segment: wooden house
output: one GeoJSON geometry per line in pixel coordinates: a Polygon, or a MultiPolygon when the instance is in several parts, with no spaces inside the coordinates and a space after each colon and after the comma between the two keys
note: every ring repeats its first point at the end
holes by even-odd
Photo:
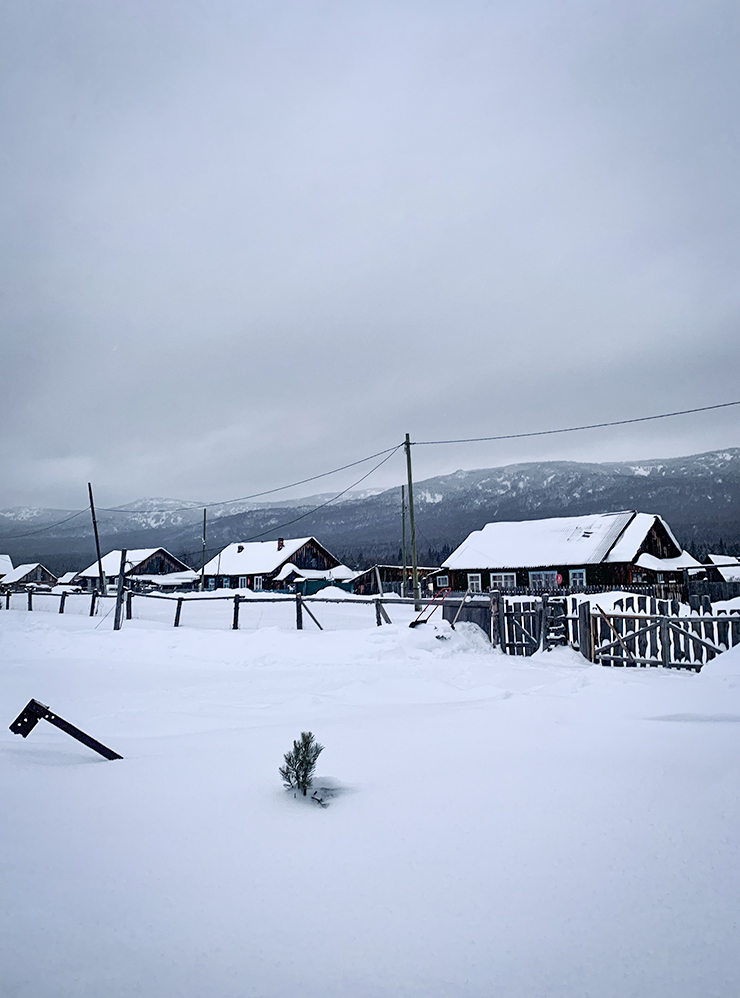
{"type": "Polygon", "coordinates": [[[23,564],[4,574],[0,581],[0,585],[7,590],[22,590],[29,586],[36,586],[53,587],[57,581],[56,577],[40,563],[23,564]]]}
{"type": "Polygon", "coordinates": [[[12,558],[6,554],[0,554],[0,584],[2,581],[3,577],[13,570],[12,558]]]}
{"type": "Polygon", "coordinates": [[[232,543],[225,548],[205,566],[206,588],[211,589],[249,589],[256,591],[286,588],[299,578],[317,577],[317,573],[328,582],[333,570],[352,572],[313,537],[289,539],[280,538],[269,541],[245,542],[232,543]]]}
{"type": "Polygon", "coordinates": [[[521,588],[548,590],[563,587],[581,589],[590,586],[616,587],[647,583],[681,583],[684,570],[700,567],[696,559],[683,550],[666,522],[658,515],[629,511],[524,521],[488,523],[482,530],[474,531],[446,560],[433,578],[434,589],[485,591],[521,588]]]}
{"type": "MultiPolygon", "coordinates": [[[[186,565],[163,548],[128,550],[126,554],[125,574],[127,578],[141,586],[152,585],[160,585],[173,575],[179,576],[182,581],[197,579],[197,574],[186,565]]],[[[97,561],[73,577],[72,584],[78,585],[84,590],[91,591],[99,588],[99,567],[97,561]]],[[[102,566],[107,585],[114,584],[120,571],[121,549],[108,552],[102,559],[102,566]]]]}

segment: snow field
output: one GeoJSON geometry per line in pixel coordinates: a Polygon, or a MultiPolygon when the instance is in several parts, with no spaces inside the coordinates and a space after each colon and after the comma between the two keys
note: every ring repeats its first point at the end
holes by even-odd
{"type": "Polygon", "coordinates": [[[566,648],[523,660],[494,653],[473,625],[365,628],[352,631],[178,629],[135,620],[117,634],[95,617],[0,611],[0,699],[7,719],[0,734],[0,786],[5,804],[0,855],[5,892],[0,939],[0,993],[22,998],[307,996],[423,996],[547,998],[724,998],[740,991],[737,962],[740,650],[723,653],[698,674],[594,667],[566,648]],[[325,810],[282,791],[277,769],[293,738],[309,728],[325,746],[317,775],[334,777],[344,791],[325,810]],[[124,755],[123,762],[107,762],[43,722],[23,741],[6,727],[32,695],[124,755]]]}

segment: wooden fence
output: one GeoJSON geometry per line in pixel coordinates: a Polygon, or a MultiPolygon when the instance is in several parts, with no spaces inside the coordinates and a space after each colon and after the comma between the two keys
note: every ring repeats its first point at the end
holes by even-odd
{"type": "MultiPolygon", "coordinates": [[[[614,667],[662,667],[698,671],[718,654],[740,643],[740,610],[714,612],[708,597],[691,596],[691,613],[682,615],[680,602],[639,595],[617,599],[611,609],[603,610],[597,600],[543,596],[538,599],[513,599],[495,592],[490,594],[471,594],[428,603],[420,616],[424,618],[441,607],[441,616],[451,622],[464,621],[476,623],[505,654],[525,657],[558,645],[570,645],[591,662],[614,667]]],[[[240,629],[240,608],[281,603],[288,611],[293,604],[296,629],[303,629],[305,621],[323,631],[321,604],[341,604],[346,610],[367,608],[378,627],[392,622],[387,607],[400,606],[407,608],[395,622],[403,622],[415,617],[414,600],[388,596],[346,600],[335,598],[292,596],[218,596],[142,594],[129,591],[122,595],[126,619],[132,619],[132,601],[149,600],[168,601],[172,607],[172,625],[179,628],[186,604],[224,602],[231,604],[223,618],[234,629],[240,629]]],[[[29,589],[26,593],[3,594],[0,605],[10,610],[12,596],[31,612],[35,603],[51,596],[59,600],[58,613],[64,613],[68,596],[29,589]]],[[[112,604],[112,598],[89,594],[89,616],[100,612],[105,599],[112,604]]],[[[72,594],[78,603],[82,594],[72,594]]]]}

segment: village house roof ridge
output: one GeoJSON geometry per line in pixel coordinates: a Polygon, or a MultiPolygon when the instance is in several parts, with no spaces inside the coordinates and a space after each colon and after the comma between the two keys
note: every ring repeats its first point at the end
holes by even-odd
{"type": "Polygon", "coordinates": [[[276,571],[285,561],[289,561],[309,540],[319,544],[315,537],[310,536],[299,538],[288,538],[266,541],[234,542],[228,545],[205,565],[204,575],[265,575],[276,571]]]}
{"type": "Polygon", "coordinates": [[[442,569],[488,568],[492,569],[537,568],[550,565],[575,566],[608,562],[631,562],[637,557],[639,550],[655,521],[659,521],[676,547],[677,556],[681,555],[682,548],[665,521],[658,515],[629,510],[515,521],[495,521],[474,532],[444,561],[442,569]]]}
{"type": "Polygon", "coordinates": [[[38,563],[30,563],[19,565],[3,576],[0,582],[3,585],[10,585],[18,581],[38,567],[46,567],[38,563]]]}

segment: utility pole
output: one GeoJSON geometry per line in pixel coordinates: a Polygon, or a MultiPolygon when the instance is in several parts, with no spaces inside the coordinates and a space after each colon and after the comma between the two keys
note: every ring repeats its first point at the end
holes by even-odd
{"type": "Polygon", "coordinates": [[[404,444],[406,455],[408,486],[408,495],[410,530],[411,555],[412,565],[412,580],[415,603],[415,610],[421,610],[418,572],[413,492],[413,485],[411,455],[411,444],[409,435],[407,432],[404,444]]]}
{"type": "Polygon", "coordinates": [[[406,515],[405,492],[405,486],[401,485],[401,490],[402,533],[402,581],[401,596],[405,598],[407,591],[407,561],[406,538],[406,515]]]}
{"type": "Polygon", "coordinates": [[[120,630],[122,621],[122,616],[124,597],[124,587],[125,571],[127,550],[122,548],[119,572],[117,581],[116,600],[114,616],[114,630],[120,630]]]}
{"type": "Polygon", "coordinates": [[[204,507],[203,514],[202,547],[202,563],[201,572],[200,591],[204,591],[204,575],[206,559],[206,523],[207,511],[204,507]]]}
{"type": "Polygon", "coordinates": [[[107,589],[102,564],[98,530],[91,483],[88,483],[89,497],[92,521],[97,554],[99,573],[100,594],[105,596],[107,589]]]}

